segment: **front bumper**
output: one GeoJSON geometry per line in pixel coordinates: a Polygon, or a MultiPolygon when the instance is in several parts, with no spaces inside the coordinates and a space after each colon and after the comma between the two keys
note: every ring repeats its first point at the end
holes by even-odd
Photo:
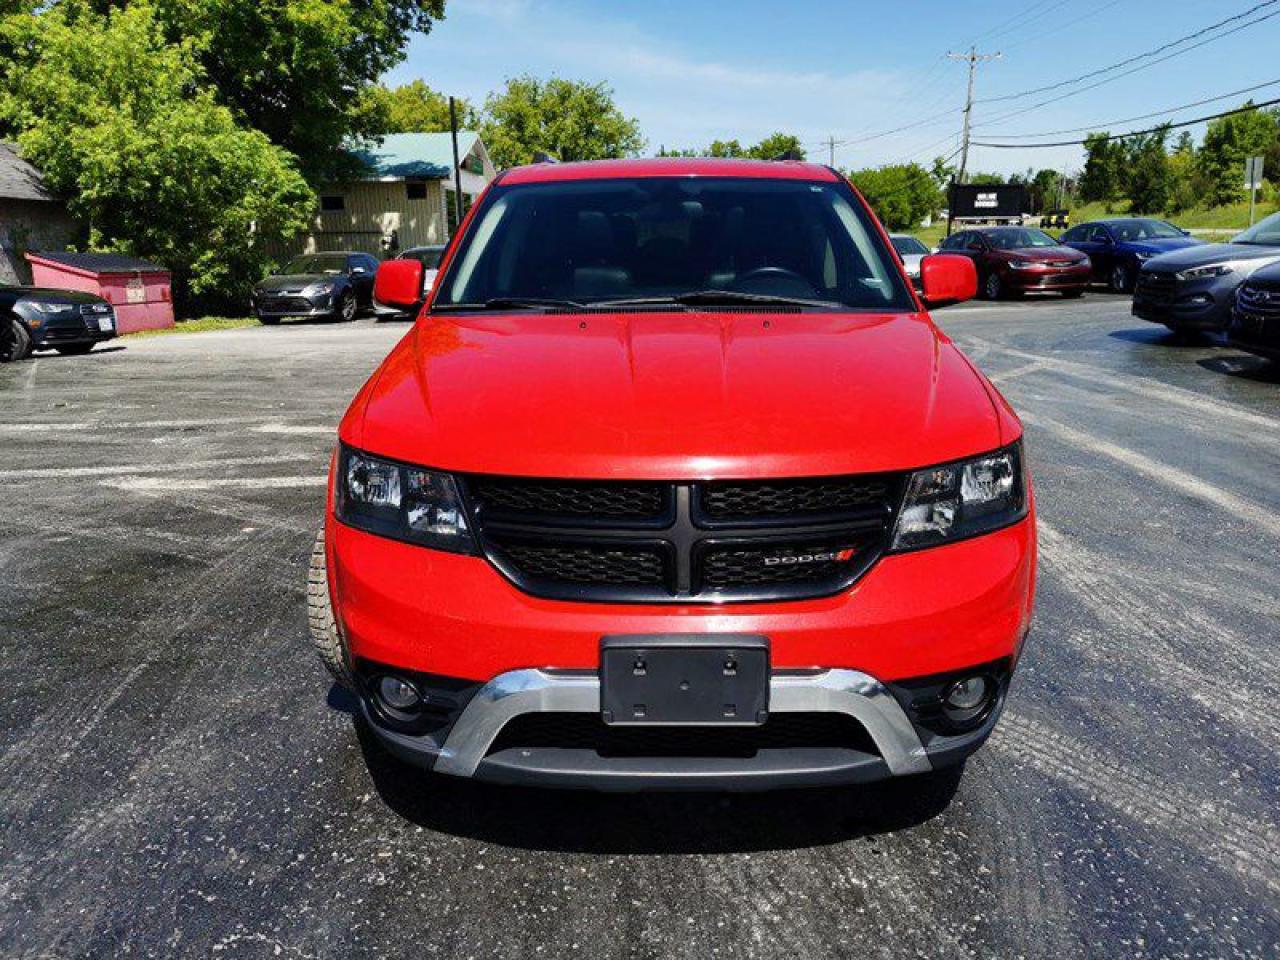
{"type": "Polygon", "coordinates": [[[1087,264],[1081,268],[1050,270],[1009,270],[1005,275],[1007,288],[1023,292],[1052,292],[1084,290],[1091,281],[1091,269],[1087,264]]]}
{"type": "Polygon", "coordinates": [[[408,732],[381,721],[368,696],[362,698],[369,724],[390,751],[411,762],[446,773],[498,781],[623,789],[644,787],[742,789],[863,781],[924,771],[956,762],[979,747],[995,723],[998,708],[979,729],[959,736],[943,736],[907,719],[909,708],[900,691],[918,686],[918,678],[957,674],[987,663],[1015,664],[1030,625],[1035,581],[1034,513],[1019,523],[995,532],[938,548],[885,556],[853,587],[835,596],[783,602],[667,605],[581,603],[541,599],[519,591],[483,558],[444,553],[378,537],[331,521],[327,528],[329,582],[336,614],[354,661],[369,670],[389,669],[418,676],[453,678],[445,701],[455,704],[455,720],[431,732],[408,732]],[[751,757],[608,756],[538,744],[488,753],[500,728],[515,713],[600,715],[599,669],[601,637],[612,634],[670,634],[759,634],[769,639],[772,672],[770,715],[839,712],[859,722],[875,745],[867,749],[824,747],[755,752],[751,757]]]}
{"type": "Polygon", "coordinates": [[[774,673],[770,686],[770,718],[790,714],[835,714],[855,720],[870,738],[866,745],[760,749],[743,756],[610,756],[582,747],[500,745],[498,741],[505,726],[518,718],[539,714],[599,715],[600,685],[595,673],[525,669],[500,674],[472,695],[454,722],[434,735],[409,735],[384,726],[368,698],[361,698],[366,720],[384,746],[401,760],[438,773],[505,784],[609,790],[665,789],[716,790],[749,790],[871,782],[897,776],[925,773],[957,764],[980,747],[996,725],[1008,685],[1002,682],[995,705],[978,728],[953,736],[930,736],[927,746],[893,690],[865,673],[840,669],[774,673]]]}
{"type": "Polygon", "coordinates": [[[1179,281],[1172,292],[1156,296],[1145,295],[1141,288],[1135,291],[1131,309],[1134,316],[1178,330],[1222,331],[1230,320],[1235,292],[1241,280],[1237,277],[1227,283],[1215,282],[1218,278],[1198,281],[1179,281]]]}
{"type": "Polygon", "coordinates": [[[254,313],[259,316],[284,317],[314,317],[327,315],[333,311],[333,296],[327,294],[322,296],[306,297],[300,295],[278,296],[264,296],[256,297],[251,300],[251,307],[254,313]]]}

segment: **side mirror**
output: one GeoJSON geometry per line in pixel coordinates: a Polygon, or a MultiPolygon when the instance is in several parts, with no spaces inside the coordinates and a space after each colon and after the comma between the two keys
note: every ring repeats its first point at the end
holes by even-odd
{"type": "Polygon", "coordinates": [[[1188,229],[1178,228],[1184,236],[1192,236],[1192,232],[1188,229]]]}
{"type": "Polygon", "coordinates": [[[351,274],[357,276],[363,275],[367,273],[367,268],[360,266],[356,266],[351,268],[351,274]]]}
{"type": "Polygon", "coordinates": [[[972,299],[977,295],[978,281],[976,268],[972,260],[966,257],[952,254],[933,254],[922,258],[920,274],[923,299],[930,305],[959,302],[972,299]]]}
{"type": "Polygon", "coordinates": [[[423,267],[420,261],[412,259],[399,259],[382,262],[377,272],[374,287],[374,297],[376,301],[389,306],[410,309],[422,299],[423,291],[423,267]]]}

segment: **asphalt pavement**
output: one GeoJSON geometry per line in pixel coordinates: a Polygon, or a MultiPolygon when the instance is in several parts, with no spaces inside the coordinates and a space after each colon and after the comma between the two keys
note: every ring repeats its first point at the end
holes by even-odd
{"type": "Polygon", "coordinates": [[[958,782],[924,792],[910,785],[752,795],[612,795],[505,789],[425,777],[388,762],[354,723],[349,698],[329,686],[305,639],[304,564],[322,513],[324,475],[338,416],[405,325],[303,325],[128,340],[77,359],[46,355],[0,372],[0,957],[963,957],[1279,957],[1280,931],[1280,372],[1214,341],[1179,342],[1129,315],[1126,300],[1093,293],[1085,300],[958,305],[937,318],[1024,415],[1042,522],[1038,619],[1000,728],[958,782]]]}

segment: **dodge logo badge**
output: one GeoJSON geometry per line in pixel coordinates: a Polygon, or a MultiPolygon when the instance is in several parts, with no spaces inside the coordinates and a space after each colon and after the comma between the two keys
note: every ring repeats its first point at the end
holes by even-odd
{"type": "Polygon", "coordinates": [[[765,566],[810,564],[828,562],[846,562],[854,557],[855,549],[850,547],[829,551],[767,557],[763,560],[765,566]]]}

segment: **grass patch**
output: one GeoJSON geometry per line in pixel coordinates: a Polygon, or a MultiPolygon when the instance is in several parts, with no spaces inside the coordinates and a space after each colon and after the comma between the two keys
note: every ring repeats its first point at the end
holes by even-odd
{"type": "Polygon", "coordinates": [[[252,317],[221,317],[207,316],[178,321],[174,327],[139,331],[125,335],[131,337],[141,337],[165,335],[181,333],[196,333],[235,329],[258,325],[257,319],[252,317]]]}

